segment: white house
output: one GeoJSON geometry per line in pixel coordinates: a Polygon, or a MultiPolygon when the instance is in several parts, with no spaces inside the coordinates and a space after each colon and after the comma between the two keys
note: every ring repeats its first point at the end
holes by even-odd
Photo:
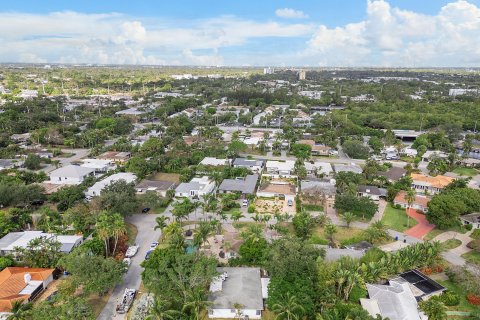
{"type": "Polygon", "coordinates": [[[209,301],[212,303],[208,311],[208,317],[211,319],[219,318],[224,319],[232,319],[240,317],[237,312],[239,311],[242,319],[248,317],[248,319],[261,319],[262,312],[264,309],[264,304],[263,299],[267,297],[268,292],[264,286],[268,285],[268,281],[262,281],[259,268],[233,267],[220,267],[216,269],[221,275],[212,280],[210,287],[209,301]],[[242,308],[238,310],[234,307],[241,304],[242,308]]]}
{"type": "Polygon", "coordinates": [[[230,166],[232,160],[230,159],[219,159],[212,157],[206,157],[198,164],[206,166],[230,166]]]}
{"type": "Polygon", "coordinates": [[[233,167],[238,168],[246,168],[256,173],[260,173],[263,171],[265,162],[263,160],[253,159],[240,158],[236,158],[233,163],[233,167]]]}
{"type": "Polygon", "coordinates": [[[73,185],[77,185],[83,182],[85,178],[89,176],[93,176],[95,171],[94,169],[73,165],[68,165],[63,167],[62,167],[52,171],[49,174],[51,184],[60,184],[73,185]]]}
{"type": "Polygon", "coordinates": [[[316,161],[312,163],[305,160],[304,164],[307,172],[307,175],[313,176],[317,176],[321,175],[328,176],[333,173],[333,170],[331,164],[327,162],[322,162],[316,161]]]}
{"type": "Polygon", "coordinates": [[[395,281],[391,280],[389,285],[367,284],[368,295],[369,299],[360,299],[362,307],[373,317],[380,315],[391,320],[424,320],[428,319],[424,314],[419,311],[417,301],[409,286],[408,282],[395,281]]]}
{"type": "Polygon", "coordinates": [[[85,194],[87,199],[91,199],[95,196],[99,196],[104,188],[111,184],[112,183],[122,180],[126,181],[127,183],[131,183],[135,181],[137,178],[135,174],[126,172],[127,173],[117,173],[97,182],[91,187],[87,190],[85,194]]]}
{"type": "Polygon", "coordinates": [[[26,248],[31,241],[40,238],[45,238],[55,240],[61,243],[60,252],[66,253],[70,253],[73,249],[83,243],[83,236],[79,235],[57,235],[50,233],[45,233],[42,231],[24,231],[20,232],[11,232],[6,235],[0,239],[0,256],[11,255],[15,255],[16,248],[26,248]]]}
{"type": "Polygon", "coordinates": [[[295,163],[295,161],[291,160],[280,161],[268,160],[266,163],[266,171],[268,174],[284,176],[288,176],[293,175],[295,163]]]}
{"type": "Polygon", "coordinates": [[[81,161],[84,162],[79,166],[86,168],[94,169],[96,173],[104,173],[108,171],[112,170],[116,168],[116,165],[111,160],[93,159],[85,159],[81,161]]]}
{"type": "Polygon", "coordinates": [[[193,178],[190,182],[186,183],[181,183],[175,190],[175,197],[200,198],[208,194],[211,194],[215,189],[215,182],[207,176],[205,176],[198,178],[193,178]]]}

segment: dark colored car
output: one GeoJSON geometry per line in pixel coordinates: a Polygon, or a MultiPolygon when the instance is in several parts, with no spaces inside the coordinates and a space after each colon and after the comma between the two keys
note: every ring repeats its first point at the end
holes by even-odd
{"type": "Polygon", "coordinates": [[[31,203],[32,206],[40,206],[44,204],[44,200],[33,200],[31,203]]]}
{"type": "Polygon", "coordinates": [[[142,209],[142,213],[148,213],[150,210],[151,209],[147,207],[142,209]]]}
{"type": "Polygon", "coordinates": [[[148,251],[147,252],[145,258],[145,260],[148,260],[150,256],[154,250],[150,250],[148,251]]]}

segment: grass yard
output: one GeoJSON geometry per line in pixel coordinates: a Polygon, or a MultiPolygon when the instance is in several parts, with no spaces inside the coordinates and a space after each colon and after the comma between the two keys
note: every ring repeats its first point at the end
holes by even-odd
{"type": "MultiPolygon", "coordinates": [[[[363,240],[363,230],[361,229],[350,227],[352,228],[342,227],[337,227],[337,232],[333,236],[334,240],[340,242],[340,244],[344,245],[359,242],[363,240]]],[[[323,227],[318,227],[313,230],[312,235],[312,242],[320,244],[328,244],[327,236],[325,235],[323,227]]]]}
{"type": "Polygon", "coordinates": [[[302,206],[305,210],[310,211],[319,212],[323,212],[323,206],[319,205],[309,204],[302,204],[302,206]]]}
{"type": "Polygon", "coordinates": [[[408,229],[416,225],[418,223],[414,219],[410,218],[408,223],[408,218],[405,209],[398,209],[394,208],[391,204],[388,204],[386,208],[383,216],[382,221],[388,228],[401,232],[403,232],[408,229]]]}
{"type": "Polygon", "coordinates": [[[459,167],[455,169],[454,168],[453,173],[457,174],[461,176],[467,176],[469,177],[477,175],[480,173],[479,171],[473,168],[461,167],[459,167]]]}
{"type": "Polygon", "coordinates": [[[455,306],[448,307],[448,310],[463,311],[464,311],[468,312],[477,310],[479,308],[472,305],[467,301],[466,296],[465,290],[459,286],[455,283],[449,280],[438,280],[438,284],[439,283],[450,291],[451,291],[456,294],[460,297],[460,301],[459,305],[455,306]]]}
{"type": "Polygon", "coordinates": [[[126,229],[128,237],[128,243],[129,245],[133,245],[135,242],[136,237],[138,232],[137,228],[132,224],[126,222],[126,229]]]}
{"type": "Polygon", "coordinates": [[[455,248],[461,245],[462,243],[463,242],[458,239],[449,239],[444,242],[441,243],[441,246],[442,250],[447,251],[455,248]]]}
{"type": "Polygon", "coordinates": [[[467,262],[480,266],[480,253],[479,253],[475,251],[471,251],[469,252],[462,255],[462,256],[467,262]]]}
{"type": "Polygon", "coordinates": [[[162,180],[169,181],[177,183],[181,182],[180,181],[180,174],[172,173],[157,173],[148,178],[154,180],[162,180]]]}

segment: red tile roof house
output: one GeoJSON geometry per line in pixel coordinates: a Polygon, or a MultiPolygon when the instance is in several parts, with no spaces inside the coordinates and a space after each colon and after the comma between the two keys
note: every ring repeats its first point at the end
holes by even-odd
{"type": "MultiPolygon", "coordinates": [[[[416,195],[415,200],[412,204],[412,208],[416,210],[425,213],[429,212],[428,211],[428,203],[430,200],[427,196],[416,195]]],[[[406,193],[405,191],[400,191],[397,195],[393,201],[394,205],[399,205],[404,208],[408,207],[408,203],[405,199],[406,193]]]]}
{"type": "Polygon", "coordinates": [[[0,272],[0,313],[5,312],[10,312],[15,301],[30,301],[36,297],[41,292],[53,281],[53,277],[54,269],[35,268],[13,267],[8,267],[0,272]]]}

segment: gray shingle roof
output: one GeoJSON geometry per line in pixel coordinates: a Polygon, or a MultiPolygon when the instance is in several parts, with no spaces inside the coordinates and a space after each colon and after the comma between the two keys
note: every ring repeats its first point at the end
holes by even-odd
{"type": "Polygon", "coordinates": [[[236,158],[233,163],[234,166],[249,166],[247,167],[254,166],[262,166],[264,165],[264,161],[263,160],[253,159],[240,158],[236,158]]]}
{"type": "Polygon", "coordinates": [[[221,183],[219,187],[219,191],[237,191],[241,192],[245,194],[253,194],[258,180],[258,176],[259,175],[255,174],[253,175],[249,175],[244,178],[246,179],[224,179],[222,183],[221,183]]]}

